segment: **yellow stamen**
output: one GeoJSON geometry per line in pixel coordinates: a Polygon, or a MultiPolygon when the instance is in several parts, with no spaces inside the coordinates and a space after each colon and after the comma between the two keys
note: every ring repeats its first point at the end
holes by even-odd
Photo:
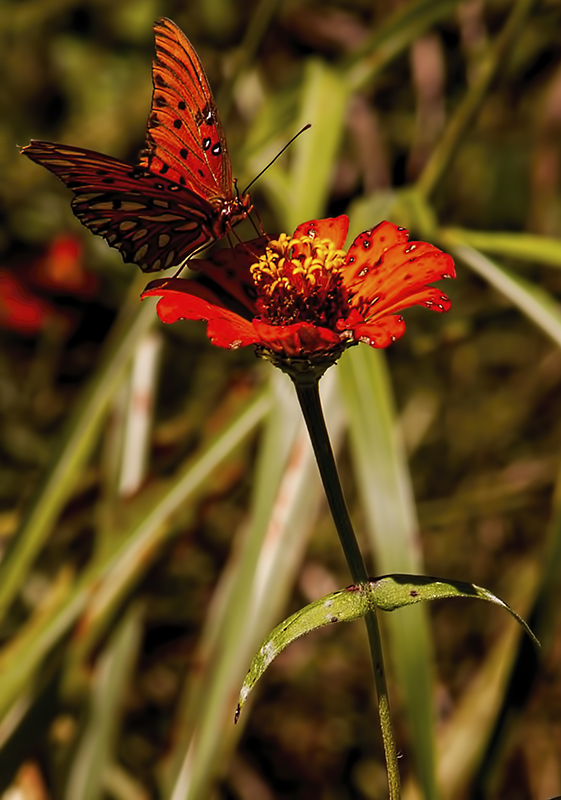
{"type": "Polygon", "coordinates": [[[346,258],[346,251],[336,248],[330,240],[307,237],[291,238],[282,233],[278,239],[269,242],[265,253],[250,269],[258,294],[257,305],[262,317],[272,324],[287,324],[297,321],[307,321],[321,325],[327,325],[343,301],[343,294],[340,270],[346,258]]]}

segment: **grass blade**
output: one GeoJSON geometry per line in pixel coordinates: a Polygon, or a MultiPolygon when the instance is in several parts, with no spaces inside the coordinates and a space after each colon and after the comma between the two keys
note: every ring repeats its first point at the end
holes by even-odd
{"type": "MultiPolygon", "coordinates": [[[[252,657],[265,633],[278,622],[302,558],[311,526],[323,497],[316,465],[291,386],[285,377],[278,375],[274,380],[283,382],[290,392],[284,410],[277,404],[264,439],[254,500],[253,517],[242,551],[234,554],[220,585],[208,621],[201,652],[196,660],[198,673],[188,682],[188,691],[175,728],[182,732],[175,744],[164,778],[163,798],[187,800],[208,796],[213,781],[222,770],[242,729],[233,725],[236,698],[252,657]],[[287,427],[292,436],[290,453],[278,449],[279,436],[287,440],[286,420],[297,420],[297,428],[287,427]],[[264,481],[268,486],[266,503],[258,486],[264,481]]],[[[341,430],[342,421],[336,410],[333,380],[324,386],[327,409],[332,412],[332,425],[336,440],[341,430]]]]}
{"type": "Polygon", "coordinates": [[[92,689],[88,721],[82,733],[81,740],[72,764],[64,796],[69,800],[81,797],[96,800],[102,797],[103,787],[103,774],[113,758],[114,744],[118,730],[123,707],[123,700],[131,675],[141,638],[141,607],[137,605],[132,607],[118,625],[96,666],[92,689]]]}
{"type": "Polygon", "coordinates": [[[525,233],[476,231],[457,228],[443,229],[444,237],[449,236],[451,240],[461,242],[480,251],[532,262],[539,262],[556,267],[561,268],[561,241],[549,237],[525,233]]]}
{"type": "Polygon", "coordinates": [[[287,175],[286,167],[275,164],[259,179],[270,195],[284,230],[292,231],[303,221],[322,216],[326,208],[332,176],[332,172],[342,137],[348,93],[346,85],[337,72],[317,59],[306,63],[301,99],[300,120],[295,129],[311,122],[311,129],[305,132],[290,148],[291,164],[287,175]]]}
{"type": "Polygon", "coordinates": [[[147,498],[148,513],[138,515],[135,522],[106,551],[67,593],[32,638],[23,634],[11,642],[8,648],[0,653],[0,668],[3,678],[0,684],[0,720],[32,683],[45,658],[68,632],[87,608],[89,617],[83,634],[93,642],[106,628],[107,623],[133,583],[141,577],[152,562],[154,554],[167,539],[171,530],[167,522],[169,516],[182,504],[189,501],[194,494],[198,492],[215,469],[258,425],[269,407],[269,399],[262,392],[250,403],[246,403],[241,413],[199,453],[189,460],[177,476],[160,489],[160,496],[156,502],[154,497],[147,498]]]}
{"type": "Polygon", "coordinates": [[[65,433],[42,484],[39,488],[0,568],[0,619],[4,614],[23,583],[28,569],[44,543],[62,507],[72,492],[81,469],[93,446],[108,404],[119,384],[123,371],[130,360],[139,339],[154,322],[155,315],[152,303],[139,304],[138,297],[145,282],[143,277],[134,282],[129,301],[124,307],[107,341],[101,363],[92,381],[85,391],[80,403],[76,406],[65,433]]]}
{"type": "Polygon", "coordinates": [[[452,255],[460,259],[476,272],[508,299],[558,345],[561,345],[561,315],[557,301],[545,291],[488,258],[470,246],[458,242],[448,234],[441,238],[442,243],[448,248],[452,255]]]}

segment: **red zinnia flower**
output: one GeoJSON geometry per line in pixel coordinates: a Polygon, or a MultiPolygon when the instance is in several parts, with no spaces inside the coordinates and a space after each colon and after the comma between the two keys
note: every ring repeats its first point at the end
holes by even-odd
{"type": "Polygon", "coordinates": [[[161,296],[157,311],[162,321],[169,323],[182,319],[199,319],[208,321],[207,334],[214,345],[231,348],[256,344],[261,353],[283,368],[299,359],[311,366],[332,364],[349,345],[365,342],[376,348],[385,348],[404,333],[405,325],[399,312],[415,304],[440,312],[449,310],[450,300],[440,290],[427,284],[442,278],[455,277],[454,263],[451,257],[426,242],[408,242],[408,231],[386,221],[357,236],[347,253],[343,248],[350,220],[344,215],[336,218],[311,221],[298,226],[292,238],[282,233],[276,241],[264,237],[220,251],[213,260],[189,262],[217,285],[217,291],[209,288],[208,282],[175,278],[153,281],[142,296],[161,296]]]}

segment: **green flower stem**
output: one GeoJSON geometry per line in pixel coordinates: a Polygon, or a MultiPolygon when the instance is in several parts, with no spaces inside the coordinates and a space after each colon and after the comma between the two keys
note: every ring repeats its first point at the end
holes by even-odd
{"type": "MultiPolygon", "coordinates": [[[[342,490],[337,468],[322,410],[319,392],[319,380],[304,382],[293,378],[297,394],[308,430],[330,509],[354,583],[361,583],[368,580],[368,573],[358,545],[342,490]]],[[[386,683],[381,640],[377,617],[375,611],[369,611],[365,618],[373,664],[378,703],[378,708],[387,768],[390,800],[400,800],[400,782],[396,747],[391,720],[388,691],[386,683]]]]}

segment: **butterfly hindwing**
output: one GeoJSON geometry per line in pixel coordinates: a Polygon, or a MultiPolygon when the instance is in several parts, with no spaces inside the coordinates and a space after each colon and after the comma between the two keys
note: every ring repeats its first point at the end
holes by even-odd
{"type": "Polygon", "coordinates": [[[203,197],[184,187],[139,167],[134,167],[117,159],[85,149],[33,140],[22,152],[57,175],[75,194],[72,204],[73,211],[83,224],[96,234],[103,236],[110,245],[119,249],[125,261],[134,262],[144,271],[157,271],[182,262],[189,254],[212,239],[209,223],[216,211],[203,197]]]}

